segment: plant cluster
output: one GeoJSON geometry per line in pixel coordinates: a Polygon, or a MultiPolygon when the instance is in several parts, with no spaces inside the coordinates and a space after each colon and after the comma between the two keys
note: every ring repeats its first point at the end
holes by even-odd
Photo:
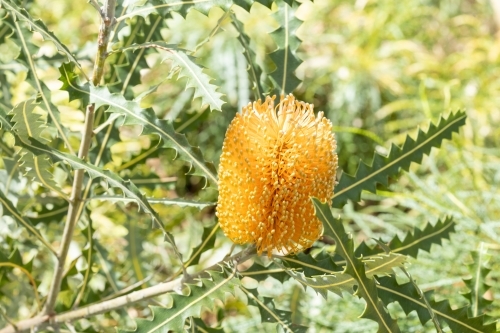
{"type": "MultiPolygon", "coordinates": [[[[0,0],[0,166],[0,333],[40,329],[86,332],[102,331],[173,332],[271,331],[305,332],[309,329],[335,331],[336,321],[326,325],[308,315],[308,304],[316,294],[324,298],[329,312],[345,312],[331,300],[338,296],[347,298],[354,311],[362,300],[361,322],[373,322],[380,332],[400,332],[417,326],[440,332],[497,332],[497,321],[491,315],[492,304],[489,255],[483,247],[471,252],[470,275],[465,280],[467,305],[461,307],[418,286],[408,266],[422,252],[450,237],[457,226],[455,213],[447,212],[399,237],[393,229],[390,237],[371,238],[349,225],[355,209],[365,212],[367,207],[378,207],[376,195],[397,184],[393,179],[417,165],[467,123],[465,111],[450,112],[424,130],[415,127],[414,135],[395,133],[394,142],[384,153],[375,152],[370,163],[348,161],[338,138],[336,143],[331,130],[347,131],[380,142],[368,129],[341,127],[329,113],[314,116],[312,105],[296,101],[291,92],[318,100],[319,109],[328,104],[299,84],[308,82],[307,75],[299,75],[301,40],[296,36],[302,24],[298,14],[306,3],[289,0],[104,1],[75,4],[74,11],[84,5],[94,8],[94,16],[80,19],[97,29],[76,48],[63,31],[52,32],[42,20],[36,18],[37,3],[0,0]],[[175,30],[198,19],[197,26],[187,28],[187,36],[175,30]],[[223,147],[223,134],[234,116],[233,122],[223,147]],[[269,291],[276,284],[284,292],[279,296],[269,291]],[[233,245],[224,233],[241,245],[233,245]]],[[[411,215],[402,204],[380,218],[393,219],[401,214],[411,215]]],[[[376,98],[371,97],[351,113],[362,113],[376,98]]],[[[348,78],[346,66],[336,69],[340,77],[348,78]]],[[[380,111],[390,117],[397,107],[380,111]]],[[[333,77],[333,87],[343,83],[333,77]]],[[[360,230],[370,237],[369,228],[360,230]]]]}

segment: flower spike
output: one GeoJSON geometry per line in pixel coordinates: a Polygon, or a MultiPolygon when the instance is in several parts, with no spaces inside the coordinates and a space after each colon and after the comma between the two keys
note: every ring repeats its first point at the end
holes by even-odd
{"type": "Polygon", "coordinates": [[[331,202],[338,160],[335,150],[336,145],[331,122],[320,112],[316,117],[313,111],[313,105],[296,100],[292,94],[282,98],[275,108],[274,97],[267,97],[264,102],[258,101],[247,105],[232,121],[227,131],[223,146],[219,169],[219,196],[217,210],[220,225],[225,234],[236,244],[255,243],[259,254],[266,251],[270,257],[273,251],[290,254],[302,251],[309,247],[321,236],[323,229],[321,222],[315,215],[314,208],[310,198],[315,197],[324,202],[331,202]]]}

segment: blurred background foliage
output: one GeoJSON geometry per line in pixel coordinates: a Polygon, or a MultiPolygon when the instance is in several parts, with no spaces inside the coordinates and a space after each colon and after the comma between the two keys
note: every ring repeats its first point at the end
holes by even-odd
{"type": "MultiPolygon", "coordinates": [[[[494,1],[452,0],[436,1],[390,0],[368,1],[315,0],[302,2],[296,16],[304,22],[296,33],[300,40],[299,56],[303,61],[296,74],[303,82],[294,92],[298,98],[313,104],[333,121],[337,138],[340,168],[353,175],[360,159],[370,163],[374,150],[385,153],[391,142],[402,144],[405,134],[438,119],[440,114],[465,109],[468,116],[465,128],[416,166],[376,194],[365,194],[359,204],[348,203],[340,212],[357,241],[380,237],[385,240],[397,233],[419,227],[444,215],[452,215],[457,223],[456,232],[441,247],[433,246],[431,253],[421,252],[418,259],[411,259],[409,270],[423,289],[437,288],[437,298],[448,298],[456,307],[468,304],[456,291],[468,292],[462,279],[470,275],[465,263],[472,261],[471,250],[487,251],[491,257],[486,282],[493,287],[487,297],[493,300],[487,312],[493,317],[500,318],[500,67],[500,12],[493,9],[494,1]]],[[[157,91],[141,102],[143,107],[152,107],[159,117],[176,121],[178,131],[186,134],[191,144],[200,147],[206,159],[217,165],[226,128],[237,111],[254,98],[238,31],[231,23],[231,16],[216,7],[207,16],[191,10],[186,17],[173,13],[158,38],[192,51],[226,96],[222,114],[200,107],[200,100],[191,101],[193,90],[185,89],[186,79],[164,81],[172,66],[153,51],[146,51],[147,70],[140,70],[141,84],[126,92],[131,99],[158,83],[157,91]]],[[[150,285],[165,280],[179,267],[160,231],[151,229],[149,219],[139,214],[135,206],[92,200],[89,209],[98,249],[93,260],[97,272],[89,282],[89,293],[82,298],[81,306],[116,292],[135,281],[150,285]]],[[[156,159],[155,151],[141,158],[155,143],[153,135],[134,138],[140,128],[128,127],[117,131],[118,139],[105,166],[128,177],[146,178],[153,172],[163,180],[138,184],[149,197],[187,197],[202,201],[216,201],[218,194],[199,177],[186,175],[190,168],[182,161],[170,161],[174,154],[170,151],[156,159]]],[[[279,303],[289,306],[317,332],[367,332],[376,330],[376,323],[357,319],[364,303],[349,295],[342,299],[333,294],[327,302],[310,290],[304,292],[290,281],[282,285],[270,279],[261,289],[279,303]]],[[[50,0],[50,11],[46,1],[26,2],[32,15],[40,18],[81,59],[85,72],[91,73],[98,29],[98,15],[85,1],[50,0]]],[[[199,210],[158,205],[154,206],[179,235],[180,250],[187,254],[196,246],[204,227],[215,224],[214,208],[199,210]]],[[[234,13],[244,25],[243,30],[255,45],[258,62],[265,68],[273,68],[264,55],[276,47],[269,33],[277,27],[269,8],[256,3],[249,13],[235,6],[234,13]]],[[[39,289],[47,289],[52,272],[44,267],[48,254],[37,250],[24,232],[3,221],[0,225],[0,249],[9,254],[15,244],[24,256],[23,263],[33,263],[33,275],[42,276],[39,289]]],[[[8,41],[0,45],[0,75],[5,75],[9,87],[2,86],[2,95],[10,94],[13,105],[29,97],[34,91],[25,81],[25,72],[6,67],[20,49],[8,41]]],[[[4,274],[17,274],[19,279],[0,286],[5,291],[12,293],[12,304],[4,304],[8,317],[15,320],[27,316],[35,309],[33,289],[19,271],[4,274]]],[[[228,331],[253,332],[272,328],[255,322],[255,308],[247,309],[236,299],[219,309],[228,331]]],[[[76,271],[67,282],[68,304],[59,304],[59,311],[71,304],[70,293],[83,281],[87,226],[78,229],[70,253],[76,271]]],[[[52,90],[60,87],[59,74],[49,63],[61,61],[52,46],[35,34],[32,43],[39,45],[48,64],[39,76],[52,90]]],[[[117,323],[134,326],[124,310],[78,322],[78,328],[111,332],[117,323]]],[[[65,93],[53,92],[51,101],[64,111],[63,124],[77,132],[84,123],[78,102],[68,102],[65,93]]],[[[219,230],[215,248],[200,259],[208,264],[215,253],[226,252],[230,245],[219,230]]],[[[39,228],[52,242],[59,237],[59,226],[46,222],[39,228]]],[[[149,316],[149,309],[141,303],[127,311],[132,316],[149,316]]],[[[26,187],[25,191],[37,191],[36,185],[28,186],[21,177],[9,186],[26,187]]],[[[115,37],[115,48],[126,44],[126,31],[115,37]]],[[[401,329],[405,332],[425,332],[414,328],[410,319],[401,329]]],[[[55,168],[55,177],[65,177],[65,171],[55,168]]],[[[434,329],[429,322],[425,327],[430,333],[434,329]]],[[[390,310],[401,314],[401,308],[394,307],[390,310]]],[[[107,75],[118,69],[106,68],[107,75]]],[[[158,301],[168,303],[167,297],[158,301]]]]}

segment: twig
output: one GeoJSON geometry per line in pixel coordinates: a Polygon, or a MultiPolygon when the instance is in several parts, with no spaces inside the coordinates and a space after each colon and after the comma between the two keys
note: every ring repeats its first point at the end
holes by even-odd
{"type": "Polygon", "coordinates": [[[107,50],[109,41],[110,33],[113,27],[116,23],[115,14],[115,0],[104,0],[101,22],[98,38],[98,45],[97,54],[95,60],[93,77],[92,78],[92,82],[95,86],[99,85],[103,74],[104,68],[104,63],[108,55],[107,50]]]}
{"type": "Polygon", "coordinates": [[[97,1],[95,0],[88,0],[87,2],[100,13],[101,13],[101,9],[97,1]]]}
{"type": "Polygon", "coordinates": [[[253,257],[256,253],[255,246],[251,246],[230,257],[227,257],[218,263],[203,270],[189,277],[189,281],[185,281],[182,277],[172,281],[161,283],[157,285],[136,291],[110,300],[97,303],[78,309],[59,314],[51,317],[45,314],[40,316],[18,322],[15,327],[11,325],[4,328],[0,329],[0,333],[12,333],[26,331],[35,328],[41,329],[49,325],[54,325],[72,321],[100,314],[121,308],[131,304],[164,294],[174,290],[180,290],[185,282],[191,282],[196,279],[213,270],[220,269],[220,265],[226,263],[231,263],[236,266],[253,257]]]}
{"type": "MultiPolygon", "coordinates": [[[[60,289],[64,270],[64,266],[73,234],[74,228],[79,217],[78,211],[79,206],[81,203],[81,196],[84,172],[83,168],[75,171],[72,190],[70,200],[66,222],[61,243],[61,247],[58,256],[58,261],[55,269],[54,274],[43,313],[46,314],[52,314],[60,289]]],[[[83,134],[78,155],[79,158],[84,159],[87,157],[91,141],[94,113],[94,105],[89,105],[87,108],[83,134]]]]}

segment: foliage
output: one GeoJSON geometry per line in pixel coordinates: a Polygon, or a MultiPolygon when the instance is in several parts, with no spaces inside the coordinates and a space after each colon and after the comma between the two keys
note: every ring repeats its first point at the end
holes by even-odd
{"type": "Polygon", "coordinates": [[[411,331],[496,332],[500,315],[498,261],[499,180],[498,73],[500,43],[495,36],[500,15],[468,2],[357,1],[229,0],[174,1],[74,2],[54,1],[52,12],[44,10],[46,3],[0,0],[0,311],[0,333],[38,329],[78,331],[165,332],[307,332],[404,332],[411,331]],[[217,168],[224,132],[235,113],[252,100],[291,92],[322,110],[334,122],[341,170],[331,204],[311,199],[325,232],[312,248],[294,255],[275,253],[271,258],[258,256],[253,246],[232,246],[218,227],[214,207],[217,200],[217,168]]]}

